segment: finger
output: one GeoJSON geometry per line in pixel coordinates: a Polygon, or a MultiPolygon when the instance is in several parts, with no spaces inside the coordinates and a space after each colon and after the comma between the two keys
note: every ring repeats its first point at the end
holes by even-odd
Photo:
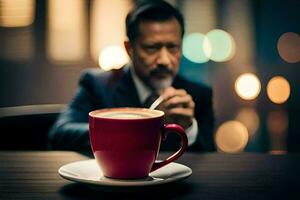
{"type": "Polygon", "coordinates": [[[167,88],[163,91],[161,95],[162,95],[165,100],[167,100],[175,96],[183,96],[187,95],[187,92],[185,90],[181,89],[176,89],[172,87],[169,87],[167,88]]]}
{"type": "Polygon", "coordinates": [[[170,116],[177,116],[190,117],[194,117],[194,110],[189,108],[187,109],[188,108],[175,107],[177,108],[173,108],[167,111],[169,112],[167,114],[170,116]]]}
{"type": "Polygon", "coordinates": [[[184,96],[175,96],[164,102],[165,107],[168,108],[176,107],[193,108],[195,107],[195,104],[191,96],[190,95],[186,95],[184,96]]]}

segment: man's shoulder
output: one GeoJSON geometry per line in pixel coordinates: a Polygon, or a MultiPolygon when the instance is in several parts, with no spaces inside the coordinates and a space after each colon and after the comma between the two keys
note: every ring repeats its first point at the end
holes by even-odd
{"type": "Polygon", "coordinates": [[[81,72],[80,83],[83,84],[81,83],[99,84],[103,84],[105,85],[112,81],[112,80],[120,78],[124,73],[124,69],[113,70],[109,71],[104,71],[98,68],[87,68],[81,72]]]}
{"type": "Polygon", "coordinates": [[[116,73],[118,73],[115,71],[121,71],[119,70],[106,71],[99,69],[101,68],[86,68],[88,69],[84,69],[81,73],[81,79],[90,78],[97,78],[104,79],[111,76],[116,73]]]}

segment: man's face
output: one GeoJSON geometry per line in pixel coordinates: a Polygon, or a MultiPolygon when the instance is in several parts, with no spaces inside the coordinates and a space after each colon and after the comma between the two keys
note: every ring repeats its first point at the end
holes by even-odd
{"type": "Polygon", "coordinates": [[[158,90],[170,86],[172,82],[175,75],[177,74],[182,54],[182,46],[181,29],[179,24],[177,20],[174,18],[163,22],[147,21],[142,21],[139,26],[139,35],[134,43],[125,42],[125,46],[133,63],[133,66],[137,75],[141,78],[144,83],[154,89],[158,90]]]}

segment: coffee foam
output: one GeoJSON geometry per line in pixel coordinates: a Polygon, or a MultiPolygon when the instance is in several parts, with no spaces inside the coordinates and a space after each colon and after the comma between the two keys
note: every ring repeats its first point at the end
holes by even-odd
{"type": "Polygon", "coordinates": [[[96,117],[108,118],[115,119],[142,119],[156,117],[161,115],[161,113],[157,111],[153,111],[133,110],[124,110],[120,109],[122,110],[112,110],[101,112],[97,112],[93,114],[96,117]]]}
{"type": "Polygon", "coordinates": [[[127,112],[110,112],[106,113],[100,113],[96,116],[106,117],[105,118],[124,119],[132,119],[147,118],[155,116],[150,114],[145,113],[141,113],[127,112]]]}

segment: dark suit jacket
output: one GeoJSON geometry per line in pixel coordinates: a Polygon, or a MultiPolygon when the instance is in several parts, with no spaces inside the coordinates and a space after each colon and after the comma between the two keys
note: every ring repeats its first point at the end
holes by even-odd
{"type": "MultiPolygon", "coordinates": [[[[98,69],[91,69],[87,70],[82,74],[79,85],[80,85],[76,95],[70,103],[66,110],[62,112],[49,134],[49,138],[54,149],[65,149],[82,151],[85,150],[90,150],[88,120],[88,113],[93,110],[104,108],[121,107],[142,107],[130,72],[127,67],[123,69],[110,72],[102,72],[98,69]]],[[[198,123],[198,135],[195,143],[188,148],[188,150],[201,151],[211,151],[215,150],[213,136],[214,118],[212,106],[212,90],[204,85],[196,84],[186,80],[179,76],[174,79],[173,87],[185,89],[192,97],[195,103],[195,117],[198,123]]],[[[173,134],[169,134],[167,139],[161,146],[161,150],[171,150],[179,145],[176,137],[169,137],[169,135],[175,135],[173,134]]]]}

